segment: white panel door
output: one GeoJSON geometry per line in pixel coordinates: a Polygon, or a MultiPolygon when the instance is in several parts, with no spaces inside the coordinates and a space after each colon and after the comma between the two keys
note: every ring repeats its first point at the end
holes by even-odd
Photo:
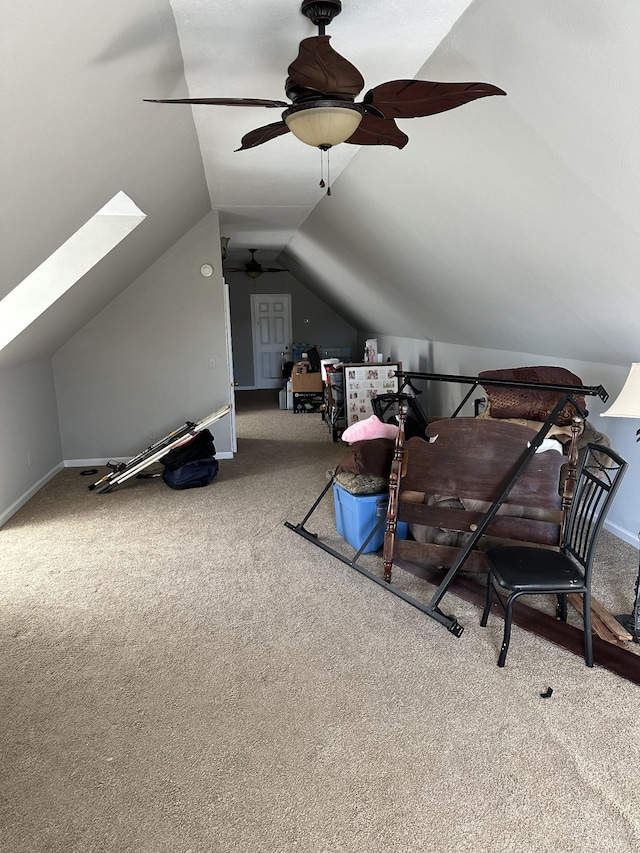
{"type": "Polygon", "coordinates": [[[290,360],[292,331],[291,326],[291,294],[251,294],[251,309],[253,329],[254,371],[254,384],[256,388],[280,388],[283,383],[282,369],[284,361],[290,360]]]}

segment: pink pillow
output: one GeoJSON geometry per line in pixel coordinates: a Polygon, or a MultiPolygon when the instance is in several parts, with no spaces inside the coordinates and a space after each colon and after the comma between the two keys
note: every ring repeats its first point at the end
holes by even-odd
{"type": "Polygon", "coordinates": [[[351,443],[358,441],[382,438],[395,440],[398,432],[398,426],[384,423],[376,415],[372,415],[368,418],[357,422],[353,424],[344,431],[342,435],[342,440],[351,443]]]}

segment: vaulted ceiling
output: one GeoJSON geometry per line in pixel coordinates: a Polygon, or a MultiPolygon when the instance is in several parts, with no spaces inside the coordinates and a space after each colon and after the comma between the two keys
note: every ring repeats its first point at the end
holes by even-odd
{"type": "MultiPolygon", "coordinates": [[[[225,234],[231,236],[230,251],[255,246],[274,251],[283,249],[324,194],[319,187],[320,151],[298,142],[290,134],[248,151],[236,152],[243,135],[253,128],[280,120],[281,109],[196,106],[194,116],[212,203],[221,210],[225,234]]],[[[252,0],[170,0],[176,18],[190,98],[217,97],[284,99],[288,65],[297,57],[299,41],[318,34],[318,29],[300,12],[301,0],[273,0],[257,3],[252,0]]],[[[470,0],[405,0],[401,3],[364,0],[344,0],[341,12],[327,28],[332,47],[352,62],[363,74],[368,88],[391,79],[412,78],[469,5],[470,0]]],[[[333,181],[359,150],[355,145],[340,145],[330,152],[333,181]]],[[[176,97],[172,92],[156,87],[150,97],[176,97]]],[[[155,106],[155,110],[191,110],[181,106],[155,106]]]]}
{"type": "Polygon", "coordinates": [[[0,226],[3,256],[0,299],[119,191],[124,191],[146,215],[146,220],[0,356],[0,361],[53,352],[214,207],[219,213],[223,233],[231,237],[230,262],[246,260],[249,246],[263,250],[262,261],[278,259],[357,327],[368,331],[622,365],[638,360],[640,252],[640,112],[638,105],[640,10],[635,0],[475,0],[343,0],[343,10],[328,29],[334,47],[361,70],[368,88],[393,78],[490,82],[506,90],[508,97],[482,99],[450,112],[402,123],[410,139],[406,148],[339,146],[331,151],[332,196],[319,189],[319,153],[287,135],[248,151],[234,152],[244,132],[279,118],[276,110],[147,104],[142,99],[216,96],[282,98],[287,66],[295,58],[300,40],[316,32],[293,0],[112,0],[107,4],[73,0],[54,5],[24,0],[0,13],[3,65],[0,86],[2,100],[0,226]]]}

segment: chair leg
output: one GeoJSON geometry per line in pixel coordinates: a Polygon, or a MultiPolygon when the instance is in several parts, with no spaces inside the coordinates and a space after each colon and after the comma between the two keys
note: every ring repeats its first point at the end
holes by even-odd
{"type": "Polygon", "coordinates": [[[510,595],[506,603],[504,618],[504,629],[502,645],[497,663],[498,667],[504,667],[510,641],[512,622],[512,611],[514,600],[518,597],[518,593],[510,595]]]}
{"type": "Polygon", "coordinates": [[[567,615],[568,611],[567,604],[567,595],[563,593],[559,593],[557,596],[557,601],[556,614],[558,618],[565,622],[567,621],[567,615]]]}
{"type": "Polygon", "coordinates": [[[487,576],[487,581],[485,605],[480,622],[481,627],[486,627],[492,603],[494,587],[493,582],[493,576],[490,569],[487,576]]]}
{"type": "Polygon", "coordinates": [[[593,667],[593,648],[592,635],[591,612],[591,596],[590,591],[586,590],[583,595],[583,618],[584,636],[585,664],[589,667],[593,667]]]}

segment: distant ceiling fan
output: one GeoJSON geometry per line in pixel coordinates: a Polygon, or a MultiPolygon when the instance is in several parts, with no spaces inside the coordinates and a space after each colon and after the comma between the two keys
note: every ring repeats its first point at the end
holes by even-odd
{"type": "Polygon", "coordinates": [[[242,98],[144,99],[158,103],[200,104],[250,107],[285,108],[281,121],[254,129],[242,137],[240,150],[248,150],[290,132],[303,142],[325,151],[342,142],[360,145],[390,145],[402,150],[409,138],[396,124],[396,119],[424,117],[455,108],[481,97],[506,94],[502,89],[487,83],[446,83],[407,79],[389,81],[369,90],[359,103],[354,100],[364,87],[364,80],[358,69],[331,47],[324,29],[342,9],[341,0],[303,0],[300,11],[318,27],[319,35],[302,40],[297,57],[289,67],[284,90],[291,103],[279,100],[242,98]]]}
{"type": "Polygon", "coordinates": [[[244,272],[249,278],[256,279],[264,273],[278,273],[287,272],[287,270],[280,268],[263,267],[255,258],[256,249],[249,249],[251,256],[251,258],[243,267],[230,269],[231,268],[225,268],[225,272],[244,272]]]}

